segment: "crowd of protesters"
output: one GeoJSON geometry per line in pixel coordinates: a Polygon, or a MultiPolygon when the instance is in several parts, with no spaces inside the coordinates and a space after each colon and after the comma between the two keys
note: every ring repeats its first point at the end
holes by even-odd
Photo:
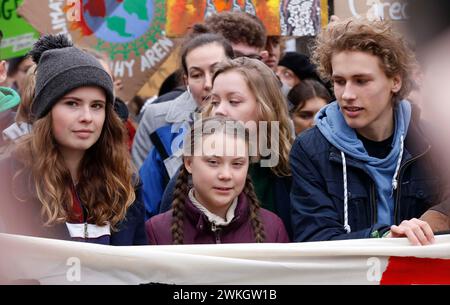
{"type": "Polygon", "coordinates": [[[0,232],[113,245],[180,244],[326,241],[344,239],[407,237],[414,246],[432,244],[436,235],[450,230],[449,186],[445,172],[440,171],[443,160],[435,157],[436,138],[421,115],[420,106],[410,98],[412,89],[420,89],[415,75],[418,63],[409,43],[389,22],[351,19],[333,21],[317,36],[310,57],[296,52],[284,52],[284,38],[266,35],[264,24],[255,16],[240,12],[224,12],[210,15],[203,23],[192,25],[181,46],[179,70],[165,83],[158,98],[131,115],[127,103],[115,97],[124,84],[114,79],[102,54],[77,47],[63,35],[42,35],[27,56],[0,63],[0,195],[0,232]]]}

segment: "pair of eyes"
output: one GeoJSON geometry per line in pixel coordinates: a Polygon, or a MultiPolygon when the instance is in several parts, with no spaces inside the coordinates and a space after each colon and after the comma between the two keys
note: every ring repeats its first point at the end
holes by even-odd
{"type": "Polygon", "coordinates": [[[204,76],[204,73],[200,73],[196,72],[198,73],[192,73],[188,76],[193,79],[198,79],[204,76]]]}
{"type": "MultiPolygon", "coordinates": [[[[208,159],[204,160],[208,163],[208,165],[215,167],[221,164],[221,162],[219,160],[215,159],[208,159]]],[[[233,163],[232,161],[232,166],[238,168],[239,168],[245,165],[246,164],[245,161],[234,161],[233,163]]]]}
{"type": "MultiPolygon", "coordinates": [[[[221,102],[221,100],[217,98],[212,98],[210,99],[210,103],[213,107],[217,107],[221,102]]],[[[236,106],[243,102],[244,101],[236,99],[232,99],[228,101],[232,106],[236,106]]]]}
{"type": "MultiPolygon", "coordinates": [[[[347,81],[344,79],[332,79],[334,86],[345,86],[347,81]]],[[[368,83],[369,81],[369,79],[356,79],[354,82],[358,85],[364,85],[368,83]]]]}
{"type": "MultiPolygon", "coordinates": [[[[90,103],[90,107],[94,109],[103,109],[105,106],[105,104],[100,102],[95,102],[91,104],[90,103]]],[[[67,100],[69,101],[65,101],[64,104],[70,107],[79,107],[81,104],[79,102],[75,101],[67,100]]]]}
{"type": "Polygon", "coordinates": [[[295,116],[299,117],[299,118],[307,120],[308,119],[312,119],[314,116],[314,114],[309,112],[298,112],[300,113],[295,113],[295,116]]]}

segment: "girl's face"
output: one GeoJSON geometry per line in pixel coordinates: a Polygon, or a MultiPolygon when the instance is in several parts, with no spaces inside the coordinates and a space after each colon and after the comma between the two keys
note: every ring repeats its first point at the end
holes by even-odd
{"type": "Polygon", "coordinates": [[[211,102],[212,108],[211,115],[218,115],[225,116],[244,123],[244,124],[250,121],[257,122],[259,121],[259,110],[258,103],[255,96],[248,86],[243,76],[239,72],[233,71],[229,71],[218,75],[215,79],[213,88],[211,92],[211,102]]]}
{"type": "Polygon", "coordinates": [[[245,185],[249,163],[248,152],[246,143],[243,139],[232,136],[226,135],[222,132],[218,132],[210,135],[203,136],[200,147],[195,147],[194,152],[194,156],[186,157],[184,163],[188,172],[192,174],[192,178],[195,198],[212,213],[225,218],[227,212],[234,199],[243,191],[245,185]]]}
{"type": "Polygon", "coordinates": [[[218,63],[226,59],[225,51],[221,44],[215,43],[210,43],[191,50],[186,56],[187,77],[186,78],[187,84],[194,99],[199,106],[201,106],[203,102],[209,95],[211,90],[213,70],[218,63]]]}
{"type": "Polygon", "coordinates": [[[294,121],[295,131],[296,135],[309,128],[313,126],[314,122],[314,116],[321,108],[328,103],[322,98],[318,97],[313,97],[315,98],[308,99],[300,109],[296,109],[292,115],[293,123],[294,121]]]}
{"type": "Polygon", "coordinates": [[[101,88],[95,87],[81,87],[71,91],[59,100],[51,110],[52,118],[52,131],[56,141],[59,145],[60,151],[65,152],[79,151],[84,153],[88,149],[97,142],[101,134],[105,118],[106,97],[104,92],[101,88]]]}

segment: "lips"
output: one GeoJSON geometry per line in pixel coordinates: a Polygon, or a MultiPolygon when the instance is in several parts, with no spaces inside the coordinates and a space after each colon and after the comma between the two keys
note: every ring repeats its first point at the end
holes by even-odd
{"type": "Polygon", "coordinates": [[[266,60],[266,65],[271,66],[269,67],[275,66],[276,62],[277,61],[273,60],[269,59],[270,60],[266,60]]]}
{"type": "Polygon", "coordinates": [[[355,112],[363,109],[364,108],[353,106],[345,106],[344,109],[348,111],[355,112]]]}
{"type": "Polygon", "coordinates": [[[85,138],[89,138],[93,132],[92,130],[83,129],[81,130],[77,130],[73,131],[78,137],[83,139],[85,138]]]}
{"type": "Polygon", "coordinates": [[[364,109],[364,108],[353,106],[344,106],[343,109],[344,113],[349,117],[353,118],[358,116],[364,109]]]}
{"type": "Polygon", "coordinates": [[[230,192],[233,188],[231,187],[213,187],[214,190],[219,193],[226,193],[230,192]]]}

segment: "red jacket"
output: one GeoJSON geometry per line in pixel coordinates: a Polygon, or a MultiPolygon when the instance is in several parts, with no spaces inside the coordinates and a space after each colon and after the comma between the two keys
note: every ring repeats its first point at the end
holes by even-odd
{"type": "MultiPolygon", "coordinates": [[[[226,226],[222,227],[218,226],[215,232],[212,229],[211,224],[205,215],[187,199],[185,203],[184,220],[184,244],[203,244],[226,243],[251,243],[255,242],[252,226],[250,220],[250,211],[247,196],[242,193],[239,197],[235,212],[235,218],[226,226]]],[[[170,228],[172,224],[172,209],[162,214],[157,215],[149,219],[146,223],[146,230],[148,238],[150,244],[159,245],[168,245],[172,244],[172,234],[170,228]]],[[[285,243],[290,241],[283,223],[279,217],[270,211],[261,208],[259,214],[264,227],[265,239],[265,243],[285,243]]]]}

